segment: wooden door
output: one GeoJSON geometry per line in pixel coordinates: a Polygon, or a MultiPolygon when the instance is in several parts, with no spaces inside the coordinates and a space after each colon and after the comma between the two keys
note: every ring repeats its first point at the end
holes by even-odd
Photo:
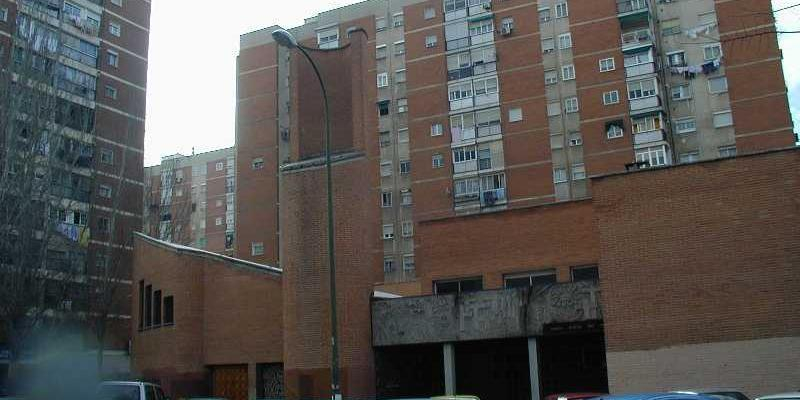
{"type": "Polygon", "coordinates": [[[213,367],[213,396],[227,399],[228,400],[248,400],[248,372],[247,365],[230,365],[228,366],[217,366],[213,367]]]}

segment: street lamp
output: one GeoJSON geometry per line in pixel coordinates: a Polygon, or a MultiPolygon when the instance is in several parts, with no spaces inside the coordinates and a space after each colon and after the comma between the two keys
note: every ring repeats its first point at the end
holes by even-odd
{"type": "MultiPolygon", "coordinates": [[[[319,82],[322,91],[324,106],[323,116],[325,125],[324,132],[325,137],[324,146],[326,170],[327,200],[327,224],[329,267],[330,301],[331,315],[331,381],[332,399],[337,400],[341,399],[339,368],[336,292],[335,273],[334,219],[332,180],[332,156],[331,135],[328,96],[324,82],[317,65],[307,51],[330,51],[342,49],[350,45],[332,49],[317,49],[305,47],[298,43],[297,39],[288,31],[284,29],[278,29],[272,32],[272,36],[276,43],[290,49],[298,49],[311,65],[319,82]]],[[[359,27],[349,27],[346,32],[349,38],[354,32],[360,32],[367,36],[366,30],[359,27]]]]}

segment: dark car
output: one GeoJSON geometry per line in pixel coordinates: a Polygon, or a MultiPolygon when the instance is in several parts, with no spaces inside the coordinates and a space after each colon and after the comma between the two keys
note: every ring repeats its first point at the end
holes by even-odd
{"type": "Polygon", "coordinates": [[[546,396],[544,400],[584,400],[601,396],[607,395],[606,393],[584,392],[570,392],[566,393],[551,394],[546,396]]]}
{"type": "Polygon", "coordinates": [[[710,396],[701,394],[674,392],[669,392],[667,393],[647,393],[635,394],[613,395],[605,395],[595,398],[598,400],[718,400],[710,396]]]}

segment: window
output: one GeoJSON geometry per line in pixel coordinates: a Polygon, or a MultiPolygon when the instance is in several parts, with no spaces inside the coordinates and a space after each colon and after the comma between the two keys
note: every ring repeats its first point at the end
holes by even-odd
{"type": "Polygon", "coordinates": [[[723,77],[709,78],[708,81],[709,93],[714,94],[724,93],[728,91],[728,86],[727,79],[724,75],[723,77]]]}
{"type": "Polygon", "coordinates": [[[545,270],[543,271],[538,271],[520,274],[508,275],[504,277],[504,285],[506,289],[515,288],[523,288],[535,286],[548,285],[554,284],[557,282],[555,270],[545,270]]]}
{"type": "Polygon", "coordinates": [[[415,263],[414,256],[412,255],[404,255],[403,258],[403,270],[406,271],[411,271],[415,269],[415,263]]]}
{"type": "Polygon", "coordinates": [[[476,278],[468,278],[459,280],[439,281],[434,281],[434,293],[438,295],[463,293],[480,291],[483,290],[482,280],[481,276],[476,278]]]}
{"type": "Polygon", "coordinates": [[[549,8],[540,8],[538,11],[539,20],[541,23],[548,22],[551,20],[551,13],[549,8]]]}
{"type": "Polygon", "coordinates": [[[381,193],[381,204],[383,208],[388,208],[392,206],[392,192],[390,191],[385,191],[381,193]]]}
{"type": "Polygon", "coordinates": [[[490,77],[483,79],[473,81],[474,93],[476,96],[480,95],[498,93],[498,77],[490,77]]]}
{"type": "Polygon", "coordinates": [[[394,259],[388,257],[383,259],[383,267],[384,273],[390,273],[394,271],[394,259]]]}
{"type": "Polygon", "coordinates": [[[734,144],[730,146],[726,146],[720,147],[718,148],[720,157],[735,157],[737,154],[737,150],[734,144]]]}
{"type": "Polygon", "coordinates": [[[108,233],[110,229],[110,222],[109,218],[105,217],[98,217],[97,224],[98,231],[102,232],[103,233],[108,233]]]}
{"type": "Polygon", "coordinates": [[[164,313],[163,319],[163,324],[168,325],[174,324],[174,300],[173,296],[165,296],[163,300],[164,313]]]}
{"type": "Polygon", "coordinates": [[[649,164],[649,166],[660,166],[667,165],[668,163],[665,146],[661,145],[663,146],[658,146],[641,149],[636,150],[636,154],[635,154],[637,162],[645,162],[649,164]]]}
{"type": "Polygon", "coordinates": [[[448,88],[449,100],[450,102],[469,98],[473,96],[472,87],[472,82],[466,82],[459,84],[453,85],[448,88]]]}
{"type": "Polygon", "coordinates": [[[547,115],[550,117],[557,116],[561,114],[561,107],[560,103],[556,102],[552,102],[554,103],[548,103],[547,108],[547,115]]]}
{"type": "Polygon", "coordinates": [[[553,173],[553,177],[554,183],[559,183],[566,182],[567,180],[567,172],[565,168],[554,168],[553,173]]]}
{"type": "Polygon", "coordinates": [[[8,8],[2,7],[4,8],[0,8],[0,21],[5,22],[7,22],[8,14],[8,8]]]}
{"type": "Polygon", "coordinates": [[[717,112],[713,114],[713,123],[715,128],[719,128],[723,127],[732,126],[733,124],[732,114],[730,110],[726,110],[728,111],[717,112]]]}
{"type": "Polygon", "coordinates": [[[222,162],[217,162],[215,166],[215,170],[218,171],[222,171],[224,168],[224,163],[222,162]]]}
{"type": "Polygon", "coordinates": [[[555,5],[556,14],[556,18],[563,18],[568,16],[568,5],[566,2],[562,2],[555,5]]]}
{"type": "Polygon", "coordinates": [[[406,206],[413,204],[413,198],[412,193],[410,190],[406,189],[401,189],[401,205],[406,206]]]}
{"type": "Polygon", "coordinates": [[[399,164],[399,168],[400,174],[409,174],[411,171],[411,164],[410,160],[401,160],[399,164]]]}
{"type": "Polygon", "coordinates": [[[437,154],[432,155],[432,167],[435,168],[442,168],[444,165],[444,159],[442,154],[437,154]]]}
{"type": "Polygon", "coordinates": [[[152,285],[147,285],[145,288],[144,323],[144,327],[148,328],[152,326],[152,285]]]}
{"type": "Polygon", "coordinates": [[[443,125],[440,123],[435,123],[431,125],[431,127],[430,132],[431,136],[439,136],[443,134],[443,125]]]}
{"type": "Polygon", "coordinates": [[[476,148],[473,146],[466,146],[464,147],[460,147],[453,149],[452,154],[453,152],[453,163],[461,163],[476,160],[476,148]]]}
{"type": "Polygon", "coordinates": [[[377,87],[380,88],[388,87],[389,84],[388,73],[384,72],[377,74],[377,87]]]}
{"type": "Polygon", "coordinates": [[[408,143],[409,141],[409,132],[408,128],[403,128],[398,130],[398,143],[408,143]]]}
{"type": "Polygon", "coordinates": [[[641,98],[654,96],[657,94],[656,87],[656,79],[647,79],[644,80],[628,83],[628,87],[629,99],[633,100],[641,98]]]}
{"type": "Polygon", "coordinates": [[[578,132],[574,132],[569,135],[569,146],[573,147],[580,146],[583,144],[581,134],[578,132]]]}
{"type": "Polygon", "coordinates": [[[397,100],[397,112],[400,113],[404,113],[408,111],[408,101],[406,98],[402,98],[397,100]]]}
{"type": "Polygon", "coordinates": [[[603,104],[606,105],[616,104],[619,103],[619,91],[617,90],[612,90],[614,91],[604,92],[603,95],[603,104]]]}
{"type": "Polygon", "coordinates": [[[571,65],[566,65],[561,67],[562,75],[562,80],[565,81],[570,80],[574,80],[575,78],[575,70],[574,65],[570,64],[571,65]]]}
{"type": "Polygon", "coordinates": [[[259,158],[254,158],[251,163],[251,168],[254,170],[259,170],[264,168],[264,159],[261,157],[257,157],[259,158]]]}
{"type": "Polygon", "coordinates": [[[121,36],[121,27],[119,23],[111,22],[109,22],[108,30],[110,34],[114,36],[119,37],[121,36]]]}
{"type": "Polygon", "coordinates": [[[704,46],[703,50],[704,52],[704,60],[709,61],[717,59],[722,56],[722,50],[721,45],[717,43],[717,44],[710,45],[704,46]]]}
{"type": "Polygon", "coordinates": [[[399,41],[394,43],[394,54],[395,56],[399,56],[405,54],[405,45],[404,41],[399,41]]]}
{"type": "Polygon", "coordinates": [[[514,21],[513,17],[506,17],[501,20],[501,33],[507,33],[505,34],[511,33],[514,27],[514,21]]]}
{"type": "Polygon", "coordinates": [[[157,290],[153,292],[153,326],[160,326],[162,322],[162,294],[161,290],[157,290]]]}
{"type": "Polygon", "coordinates": [[[546,85],[550,85],[558,83],[558,75],[557,71],[553,69],[554,70],[548,70],[544,71],[545,83],[546,85]]]}
{"type": "Polygon", "coordinates": [[[377,17],[375,20],[376,27],[376,31],[381,31],[386,29],[387,27],[387,21],[385,17],[377,17]]]}
{"type": "Polygon", "coordinates": [[[489,18],[490,19],[486,19],[475,21],[469,22],[468,28],[469,36],[477,36],[485,34],[491,34],[494,32],[494,28],[493,19],[489,18]]]}
{"type": "Polygon", "coordinates": [[[615,62],[614,58],[607,58],[599,60],[599,66],[600,72],[605,72],[615,70],[615,62]]]}
{"type": "Polygon", "coordinates": [[[389,114],[389,106],[390,102],[388,100],[384,101],[381,101],[377,103],[379,116],[385,116],[389,114]]]}
{"type": "Polygon", "coordinates": [[[427,20],[435,18],[436,14],[436,12],[435,8],[431,7],[428,7],[424,9],[424,13],[423,13],[425,21],[426,20],[427,20]]]}
{"type": "Polygon", "coordinates": [[[251,255],[254,256],[259,256],[264,254],[264,243],[262,242],[252,242],[251,245],[251,255]]]}
{"type": "Polygon", "coordinates": [[[510,123],[517,122],[521,121],[523,118],[522,110],[520,107],[517,107],[509,109],[509,121],[510,123]]]}
{"type": "Polygon", "coordinates": [[[223,220],[222,217],[216,217],[215,220],[215,225],[217,226],[221,226],[223,224],[223,220]]]}
{"type": "Polygon", "coordinates": [[[339,46],[339,27],[333,27],[331,28],[324,29],[317,32],[317,40],[319,48],[324,49],[333,49],[339,46]]]}
{"type": "Polygon", "coordinates": [[[576,97],[569,97],[564,100],[564,107],[566,112],[569,113],[574,113],[579,111],[578,98],[576,97]]]}
{"type": "Polygon", "coordinates": [[[105,96],[108,98],[113,99],[117,99],[118,93],[117,89],[115,87],[108,85],[106,85],[105,90],[105,96]]]}
{"type": "Polygon", "coordinates": [[[381,132],[379,133],[380,147],[387,147],[391,145],[391,136],[389,131],[384,131],[386,132],[381,132]]]}
{"type": "Polygon", "coordinates": [[[381,46],[376,46],[376,59],[382,59],[386,57],[387,55],[387,46],[385,45],[379,45],[381,46]]]}
{"type": "Polygon", "coordinates": [[[396,27],[402,27],[404,24],[404,17],[403,13],[397,13],[393,15],[393,26],[396,27]]]}
{"type": "Polygon", "coordinates": [[[699,159],[699,151],[691,151],[684,153],[680,154],[679,159],[680,159],[680,163],[688,163],[697,162],[699,159]]]}
{"type": "Polygon", "coordinates": [[[107,50],[107,61],[108,65],[115,67],[119,67],[119,57],[118,53],[112,50],[107,50]]]}
{"type": "Polygon", "coordinates": [[[392,175],[392,163],[390,162],[385,162],[381,163],[381,176],[383,177],[387,177],[392,175]]]}
{"type": "Polygon", "coordinates": [[[656,130],[661,129],[661,119],[660,115],[651,115],[632,119],[632,132],[635,134],[652,131],[656,130]]]}
{"type": "Polygon", "coordinates": [[[584,164],[576,164],[572,166],[572,180],[581,180],[586,179],[586,175],[585,166],[584,164]]]}
{"type": "Polygon", "coordinates": [[[554,51],[555,45],[555,40],[552,38],[543,38],[541,42],[542,52],[545,53],[549,53],[554,51]]]}
{"type": "Polygon", "coordinates": [[[573,282],[590,281],[596,282],[599,281],[599,271],[597,266],[582,266],[578,267],[571,267],[571,277],[573,282]]]}
{"type": "Polygon", "coordinates": [[[382,226],[382,238],[385,240],[390,240],[394,238],[394,228],[393,224],[387,224],[382,226]]]}
{"type": "Polygon", "coordinates": [[[662,21],[661,32],[663,36],[667,36],[680,34],[682,31],[680,24],[680,18],[676,18],[674,19],[662,21]]]}
{"type": "Polygon", "coordinates": [[[412,237],[413,235],[413,222],[409,221],[403,221],[402,224],[402,236],[405,237],[412,237]]]}
{"type": "Polygon", "coordinates": [[[647,51],[630,54],[625,55],[624,60],[624,67],[630,67],[653,62],[653,57],[652,50],[647,50],[647,51]]]}
{"type": "Polygon", "coordinates": [[[571,33],[567,33],[559,35],[558,40],[559,38],[559,48],[563,50],[564,49],[568,49],[572,47],[572,42],[571,33]]]}
{"type": "Polygon", "coordinates": [[[436,46],[438,41],[437,36],[435,35],[429,35],[425,37],[425,47],[428,48],[432,48],[436,46]]]}
{"type": "Polygon", "coordinates": [[[623,136],[624,132],[623,128],[620,126],[615,124],[611,124],[609,125],[608,125],[606,133],[607,133],[607,138],[609,139],[613,139],[620,138],[623,136]]]}
{"type": "Polygon", "coordinates": [[[114,151],[111,149],[101,149],[100,154],[100,159],[103,164],[112,165],[114,164],[114,151]]]}
{"type": "Polygon", "coordinates": [[[98,194],[100,197],[107,198],[111,198],[113,192],[112,187],[108,185],[100,184],[98,190],[98,194]]]}
{"type": "Polygon", "coordinates": [[[684,51],[678,51],[676,52],[672,52],[667,54],[668,65],[671,67],[679,67],[686,66],[685,53],[684,51]]]}
{"type": "Polygon", "coordinates": [[[675,129],[676,133],[688,133],[696,131],[696,121],[694,117],[690,117],[688,118],[684,118],[676,120],[674,124],[675,129]]]}
{"type": "Polygon", "coordinates": [[[680,101],[687,100],[692,98],[691,90],[691,86],[688,84],[681,84],[683,85],[678,85],[671,87],[671,98],[675,101],[680,101]]]}

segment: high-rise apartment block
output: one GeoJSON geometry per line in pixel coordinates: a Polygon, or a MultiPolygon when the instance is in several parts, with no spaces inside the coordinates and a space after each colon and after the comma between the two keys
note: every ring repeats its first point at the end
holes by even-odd
{"type": "MultiPolygon", "coordinates": [[[[235,177],[234,148],[228,148],[189,156],[177,155],[162,157],[161,164],[145,168],[145,185],[144,232],[149,235],[170,242],[221,253],[233,252],[235,237],[235,177]]],[[[265,162],[256,160],[254,168],[263,168],[265,162]]]]}
{"type": "MultiPolygon", "coordinates": [[[[18,264],[22,256],[11,254],[13,246],[4,248],[0,262],[79,274],[63,295],[50,288],[67,281],[48,274],[43,306],[58,312],[75,312],[86,325],[96,325],[98,312],[109,316],[105,329],[105,347],[125,353],[130,336],[130,305],[126,300],[131,293],[130,278],[133,232],[141,229],[145,104],[151,2],[145,0],[4,0],[0,4],[0,74],[3,84],[0,129],[3,185],[0,189],[4,212],[3,245],[9,245],[9,225],[35,223],[32,246],[47,255],[39,259],[32,253],[23,254],[29,261],[18,264]],[[30,204],[23,220],[8,222],[16,216],[6,213],[15,206],[30,204]],[[92,284],[103,281],[114,288],[113,293],[92,284]]],[[[89,339],[86,346],[97,346],[89,339]]],[[[0,334],[0,342],[9,339],[0,334]]],[[[93,337],[84,331],[85,338],[93,337]]]]}

